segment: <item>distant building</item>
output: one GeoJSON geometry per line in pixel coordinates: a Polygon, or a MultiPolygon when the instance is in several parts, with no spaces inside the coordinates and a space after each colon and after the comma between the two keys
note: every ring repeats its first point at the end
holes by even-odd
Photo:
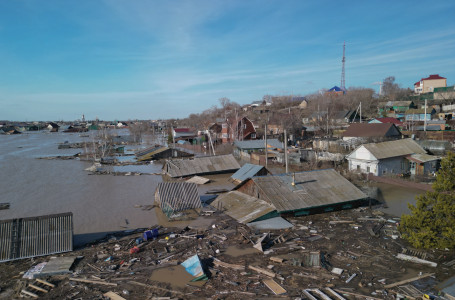
{"type": "Polygon", "coordinates": [[[244,117],[238,121],[237,128],[237,132],[238,140],[253,140],[257,138],[256,134],[256,130],[252,121],[248,119],[250,118],[244,117]]]}
{"type": "Polygon", "coordinates": [[[359,139],[363,140],[370,139],[376,139],[380,140],[397,138],[401,138],[401,133],[399,129],[392,123],[352,123],[343,134],[343,140],[347,141],[353,139],[359,139]]]}
{"type": "Polygon", "coordinates": [[[408,121],[423,121],[427,120],[427,121],[431,120],[433,115],[436,113],[436,109],[429,107],[425,113],[425,109],[410,109],[405,112],[405,120],[408,121]]]}
{"type": "Polygon", "coordinates": [[[327,95],[334,95],[336,96],[345,94],[345,90],[344,90],[341,88],[337,86],[334,86],[325,93],[327,95]]]}
{"type": "Polygon", "coordinates": [[[396,125],[397,126],[401,126],[404,124],[399,119],[390,117],[383,117],[381,118],[376,118],[370,121],[369,123],[391,123],[396,125]]]}
{"type": "Polygon", "coordinates": [[[439,76],[439,74],[433,74],[426,78],[423,78],[419,81],[414,84],[414,91],[417,95],[418,94],[433,92],[435,88],[446,87],[447,85],[447,79],[443,77],[439,76]]]}

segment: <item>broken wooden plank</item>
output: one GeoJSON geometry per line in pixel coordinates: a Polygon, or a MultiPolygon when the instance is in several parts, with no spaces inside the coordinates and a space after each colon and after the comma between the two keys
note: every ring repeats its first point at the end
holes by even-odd
{"type": "Polygon", "coordinates": [[[270,260],[275,262],[282,263],[284,262],[284,259],[279,257],[270,257],[270,260]]]}
{"type": "Polygon", "coordinates": [[[275,295],[280,295],[286,293],[287,291],[272,279],[264,279],[263,282],[275,295]]]}
{"type": "Polygon", "coordinates": [[[327,287],[324,289],[330,293],[330,295],[331,295],[338,299],[339,300],[347,300],[329,287],[327,287]]]}
{"type": "Polygon", "coordinates": [[[172,290],[164,288],[159,287],[157,286],[145,284],[140,282],[132,281],[128,281],[128,283],[140,286],[149,288],[156,289],[167,292],[175,293],[176,294],[185,295],[185,294],[179,291],[172,290]]]}
{"type": "Polygon", "coordinates": [[[389,289],[387,288],[392,288],[397,286],[406,284],[414,281],[434,275],[434,273],[428,273],[426,274],[422,274],[422,275],[411,278],[394,283],[385,285],[384,288],[389,289]]]}
{"type": "Polygon", "coordinates": [[[350,296],[358,297],[362,299],[369,299],[378,300],[382,300],[381,298],[377,298],[370,296],[368,296],[356,293],[350,292],[345,291],[340,289],[333,289],[338,293],[339,293],[343,295],[352,295],[350,296]]]}
{"type": "Polygon", "coordinates": [[[422,259],[418,258],[418,257],[406,255],[401,253],[400,253],[395,256],[399,259],[412,262],[417,263],[428,265],[432,267],[437,267],[437,263],[422,259]]]}
{"type": "Polygon", "coordinates": [[[249,269],[251,269],[257,272],[268,276],[274,278],[276,277],[276,274],[272,272],[270,272],[264,269],[257,267],[253,266],[249,266],[248,265],[249,269]]]}
{"type": "Polygon", "coordinates": [[[112,286],[116,286],[119,284],[115,283],[112,283],[101,281],[90,280],[86,279],[76,278],[69,278],[69,280],[78,282],[89,283],[104,285],[112,286]]]}
{"type": "Polygon", "coordinates": [[[236,270],[244,270],[245,268],[245,266],[241,265],[231,264],[224,262],[221,261],[213,257],[213,262],[215,266],[219,266],[229,268],[236,270]]]}
{"type": "Polygon", "coordinates": [[[193,183],[201,185],[205,184],[211,181],[210,180],[210,179],[203,177],[199,176],[195,176],[191,178],[186,181],[186,182],[191,183],[193,183]]]}
{"type": "Polygon", "coordinates": [[[44,284],[53,288],[55,287],[55,285],[48,282],[44,280],[40,279],[35,279],[35,281],[40,283],[44,284]]]}
{"type": "Polygon", "coordinates": [[[127,300],[116,293],[111,291],[108,292],[103,294],[103,296],[107,297],[112,300],[127,300]]]}
{"type": "Polygon", "coordinates": [[[22,288],[21,293],[22,293],[31,297],[35,298],[39,298],[40,297],[36,294],[23,289],[22,288]]]}
{"type": "Polygon", "coordinates": [[[33,284],[29,284],[28,287],[30,287],[36,290],[46,293],[48,293],[48,290],[45,289],[41,287],[37,286],[33,284]]]}

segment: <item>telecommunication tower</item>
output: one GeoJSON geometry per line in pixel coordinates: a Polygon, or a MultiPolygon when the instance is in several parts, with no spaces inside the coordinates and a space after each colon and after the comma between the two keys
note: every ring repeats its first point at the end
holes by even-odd
{"type": "Polygon", "coordinates": [[[341,80],[340,87],[343,91],[347,90],[345,88],[345,41],[343,45],[343,50],[342,65],[341,80]]]}

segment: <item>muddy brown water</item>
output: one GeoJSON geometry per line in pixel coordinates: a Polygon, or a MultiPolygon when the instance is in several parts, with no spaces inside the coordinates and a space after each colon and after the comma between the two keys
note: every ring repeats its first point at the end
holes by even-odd
{"type": "MultiPolygon", "coordinates": [[[[92,164],[78,160],[36,159],[42,157],[74,155],[83,149],[58,149],[58,144],[67,141],[71,143],[85,141],[92,141],[93,137],[81,137],[76,133],[62,133],[35,132],[15,135],[0,135],[0,202],[10,203],[10,209],[0,211],[0,220],[15,218],[31,217],[58,213],[73,212],[74,240],[76,245],[81,245],[103,237],[110,232],[150,227],[159,223],[154,210],[142,210],[139,206],[153,205],[156,186],[163,181],[162,175],[121,176],[103,175],[89,175],[84,169],[92,164]]],[[[212,176],[214,182],[199,188],[200,194],[204,194],[207,190],[220,188],[229,185],[227,180],[231,174],[212,176]]],[[[138,172],[161,173],[162,164],[155,163],[138,166],[138,172]]],[[[128,171],[136,171],[135,166],[128,166],[128,171]]],[[[119,130],[116,134],[122,135],[128,132],[119,130]]],[[[97,132],[88,132],[93,135],[97,132]]],[[[132,148],[137,149],[137,145],[132,148]]]]}
{"type": "MultiPolygon", "coordinates": [[[[91,163],[74,160],[49,160],[36,158],[63,155],[74,155],[83,149],[58,149],[58,144],[66,141],[70,143],[94,140],[91,136],[83,138],[76,133],[56,133],[34,132],[15,135],[0,135],[0,202],[11,203],[10,209],[0,211],[0,220],[38,216],[57,213],[72,212],[76,245],[81,245],[105,236],[109,232],[149,227],[158,224],[158,219],[154,210],[142,210],[139,206],[153,205],[155,188],[164,178],[160,175],[122,176],[102,175],[89,175],[84,169],[92,165],[91,163]]],[[[414,197],[422,192],[384,184],[378,184],[380,192],[378,196],[379,200],[386,202],[389,208],[385,211],[398,216],[407,211],[407,202],[415,203],[414,197]]],[[[232,173],[206,176],[213,182],[198,187],[200,196],[213,189],[230,189],[234,186],[228,180],[232,173]]],[[[161,173],[162,164],[157,163],[145,165],[123,167],[128,171],[134,172],[161,173]]],[[[116,132],[120,136],[128,133],[124,129],[116,132]]],[[[97,135],[96,131],[90,133],[90,135],[97,135]]],[[[139,145],[131,148],[138,149],[139,145]]]]}

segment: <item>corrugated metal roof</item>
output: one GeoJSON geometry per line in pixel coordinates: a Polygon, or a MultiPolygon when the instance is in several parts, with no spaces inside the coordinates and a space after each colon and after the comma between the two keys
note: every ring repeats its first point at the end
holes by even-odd
{"type": "Polygon", "coordinates": [[[166,173],[171,177],[183,177],[193,175],[197,175],[210,174],[224,172],[232,172],[237,170],[241,167],[232,154],[227,155],[204,157],[197,157],[192,159],[180,160],[167,160],[163,168],[166,173]]]}
{"type": "MultiPolygon", "coordinates": [[[[265,141],[263,140],[247,140],[245,141],[235,141],[234,143],[237,148],[244,149],[264,149],[265,145],[265,141]]],[[[267,145],[271,148],[284,149],[284,144],[277,139],[268,139],[267,141],[267,145]]]]}
{"type": "Polygon", "coordinates": [[[73,230],[72,213],[59,214],[18,219],[0,220],[0,262],[9,261],[19,259],[47,255],[71,251],[73,250],[73,230]]]}
{"type": "Polygon", "coordinates": [[[211,204],[211,206],[216,207],[222,206],[226,210],[225,213],[235,219],[240,223],[245,224],[253,221],[271,212],[276,210],[274,206],[264,201],[237,191],[232,191],[225,194],[218,196],[211,204]]]}
{"type": "Polygon", "coordinates": [[[263,166],[252,164],[247,163],[244,165],[236,172],[230,177],[233,179],[242,182],[247,179],[254,177],[256,174],[264,168],[263,166]]]}
{"type": "Polygon", "coordinates": [[[292,185],[293,178],[293,174],[286,174],[257,177],[251,178],[268,198],[277,209],[278,212],[292,211],[353,201],[367,198],[367,196],[346,179],[331,168],[326,170],[316,170],[312,171],[295,173],[295,186],[292,185]]]}
{"type": "Polygon", "coordinates": [[[165,214],[169,217],[172,213],[186,210],[194,208],[199,208],[202,206],[197,187],[196,183],[178,182],[163,182],[158,184],[155,193],[155,200],[161,208],[165,214]]]}
{"type": "Polygon", "coordinates": [[[400,140],[390,141],[378,143],[371,143],[363,145],[372,155],[378,159],[382,159],[387,158],[407,155],[414,154],[425,154],[426,152],[418,143],[411,139],[402,139],[400,140]]]}

